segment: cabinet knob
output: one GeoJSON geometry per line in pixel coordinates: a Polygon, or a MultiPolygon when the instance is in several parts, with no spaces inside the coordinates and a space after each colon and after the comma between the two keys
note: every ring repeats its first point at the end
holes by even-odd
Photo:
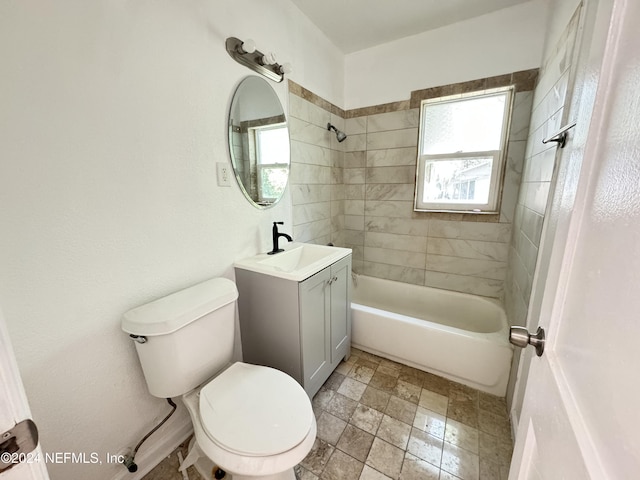
{"type": "Polygon", "coordinates": [[[333,277],[328,280],[328,284],[331,285],[333,282],[338,280],[338,278],[339,277],[335,276],[333,277]]]}

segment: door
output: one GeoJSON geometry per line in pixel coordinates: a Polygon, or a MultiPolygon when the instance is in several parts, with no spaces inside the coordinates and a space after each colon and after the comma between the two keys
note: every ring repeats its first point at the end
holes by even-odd
{"type": "Polygon", "coordinates": [[[351,315],[350,298],[351,274],[351,254],[345,258],[340,260],[331,266],[330,292],[331,310],[331,363],[335,367],[350,352],[351,315]]]}
{"type": "MultiPolygon", "coordinates": [[[[19,438],[22,432],[17,433],[18,438],[14,435],[20,429],[15,425],[31,417],[30,411],[22,384],[2,313],[0,310],[0,445],[4,444],[9,451],[13,450],[15,445],[11,442],[21,443],[19,438]],[[7,434],[5,439],[3,434],[11,431],[11,435],[7,434]]],[[[4,468],[4,455],[0,460],[0,480],[48,480],[49,478],[39,444],[36,449],[25,455],[4,453],[10,461],[23,457],[27,462],[18,464],[8,469],[4,468]]]]}
{"type": "Polygon", "coordinates": [[[329,266],[299,284],[300,331],[302,348],[303,378],[303,384],[305,391],[312,397],[331,373],[330,348],[330,296],[328,287],[331,276],[329,266]]]}
{"type": "Polygon", "coordinates": [[[559,181],[548,213],[549,221],[543,234],[542,261],[547,257],[547,266],[537,271],[531,303],[539,307],[538,324],[546,330],[545,354],[531,360],[509,479],[592,479],[596,480],[637,478],[640,468],[640,382],[637,377],[640,355],[636,339],[640,337],[640,95],[640,51],[636,29],[640,19],[640,2],[625,0],[585,1],[585,13],[593,22],[593,32],[585,31],[590,45],[584,67],[583,82],[574,91],[577,101],[572,103],[572,112],[577,123],[566,149],[561,153],[559,181]]]}

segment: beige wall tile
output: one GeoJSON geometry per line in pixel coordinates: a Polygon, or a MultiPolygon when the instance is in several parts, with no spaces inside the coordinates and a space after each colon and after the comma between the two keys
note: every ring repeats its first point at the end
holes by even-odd
{"type": "Polygon", "coordinates": [[[412,284],[420,285],[424,285],[424,277],[425,273],[424,269],[377,263],[368,261],[364,261],[362,271],[363,274],[379,278],[383,278],[412,284]]]}
{"type": "Polygon", "coordinates": [[[332,196],[332,186],[327,185],[300,184],[296,185],[289,185],[291,192],[293,206],[304,204],[330,201],[332,196]]]}
{"type": "Polygon", "coordinates": [[[293,185],[302,184],[306,185],[311,184],[325,184],[329,185],[331,182],[331,167],[327,167],[314,165],[300,164],[292,164],[291,167],[289,182],[293,185]]]}
{"type": "Polygon", "coordinates": [[[400,218],[411,218],[413,211],[413,202],[403,201],[367,201],[365,205],[365,214],[369,216],[395,217],[400,218]]]}
{"type": "Polygon", "coordinates": [[[368,116],[367,121],[367,133],[394,130],[398,130],[410,128],[417,128],[419,120],[419,112],[417,108],[413,109],[387,113],[382,113],[368,116]]]}
{"type": "Polygon", "coordinates": [[[344,152],[361,151],[366,151],[366,134],[362,134],[356,134],[348,135],[347,139],[343,142],[344,144],[344,152]]]}
{"type": "Polygon", "coordinates": [[[500,262],[488,260],[481,260],[439,255],[428,254],[426,260],[426,269],[431,271],[478,277],[497,280],[504,280],[506,272],[506,262],[500,262]]]}
{"type": "Polygon", "coordinates": [[[367,231],[391,233],[411,235],[422,236],[427,236],[429,229],[429,220],[421,220],[405,218],[392,218],[380,216],[373,216],[367,215],[365,218],[365,226],[367,231]]]}
{"type": "Polygon", "coordinates": [[[412,166],[394,166],[392,167],[371,167],[366,169],[366,183],[371,184],[406,184],[415,182],[415,168],[412,166]]]}
{"type": "Polygon", "coordinates": [[[365,168],[347,168],[343,170],[343,177],[344,183],[348,185],[353,184],[365,184],[365,168]]]}
{"type": "MultiPolygon", "coordinates": [[[[364,253],[364,257],[365,261],[388,264],[393,265],[404,266],[413,268],[424,269],[426,255],[424,253],[410,252],[385,248],[369,247],[365,246],[364,253]]],[[[366,234],[365,236],[365,243],[366,241],[366,234]]]]}
{"type": "Polygon", "coordinates": [[[509,245],[505,243],[480,241],[432,237],[427,241],[427,253],[438,255],[454,256],[464,258],[499,261],[506,262],[508,258],[509,245]]]}
{"type": "Polygon", "coordinates": [[[366,185],[365,192],[367,200],[390,200],[413,201],[414,197],[415,187],[414,183],[404,184],[390,184],[381,183],[377,184],[370,184],[366,185]]]}
{"type": "Polygon", "coordinates": [[[361,168],[365,167],[365,160],[366,152],[360,151],[356,152],[345,152],[344,157],[344,168],[361,168]]]}
{"type": "Polygon", "coordinates": [[[368,133],[366,137],[366,146],[367,150],[374,150],[405,147],[416,147],[418,140],[418,128],[411,128],[407,129],[392,131],[387,131],[372,133],[368,133]]]}
{"type": "Polygon", "coordinates": [[[322,126],[326,128],[326,124],[330,121],[330,112],[296,95],[289,95],[289,112],[290,118],[293,117],[318,126],[322,126]]]}
{"type": "Polygon", "coordinates": [[[412,146],[410,147],[395,148],[369,151],[366,152],[366,167],[398,166],[396,165],[416,165],[417,155],[417,148],[412,146]]]}
{"type": "Polygon", "coordinates": [[[411,252],[426,253],[427,249],[427,242],[425,237],[406,235],[400,235],[392,233],[367,232],[365,236],[365,246],[371,247],[375,247],[406,251],[411,252]]]}
{"type": "Polygon", "coordinates": [[[324,128],[292,117],[289,122],[290,138],[294,140],[326,148],[330,148],[330,132],[327,131],[326,126],[324,128]]]}
{"type": "Polygon", "coordinates": [[[364,117],[350,118],[345,120],[345,133],[348,135],[364,134],[367,130],[367,118],[365,115],[364,117]]]}
{"type": "Polygon", "coordinates": [[[431,220],[429,235],[431,237],[436,237],[488,241],[507,243],[510,238],[511,228],[510,224],[474,223],[458,221],[431,220]]]}
{"type": "Polygon", "coordinates": [[[503,291],[503,286],[504,282],[501,280],[495,280],[476,277],[431,271],[427,270],[425,273],[425,279],[424,284],[431,287],[440,288],[476,295],[497,298],[501,298],[503,291]]]}
{"type": "Polygon", "coordinates": [[[291,140],[291,161],[297,163],[311,164],[323,166],[332,166],[332,151],[329,149],[296,140],[291,140]]]}

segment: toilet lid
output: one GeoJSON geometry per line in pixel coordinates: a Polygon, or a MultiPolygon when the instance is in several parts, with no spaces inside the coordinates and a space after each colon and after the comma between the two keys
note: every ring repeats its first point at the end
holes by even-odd
{"type": "Polygon", "coordinates": [[[309,398],[301,386],[290,376],[276,369],[237,362],[202,388],[199,403],[202,426],[210,438],[225,449],[244,455],[255,456],[266,456],[278,454],[291,449],[303,441],[311,428],[313,413],[309,398]]]}

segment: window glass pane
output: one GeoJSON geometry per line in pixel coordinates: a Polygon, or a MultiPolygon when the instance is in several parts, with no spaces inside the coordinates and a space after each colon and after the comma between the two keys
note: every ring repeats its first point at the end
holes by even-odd
{"type": "Polygon", "coordinates": [[[288,131],[285,125],[275,128],[262,128],[256,131],[256,138],[259,164],[274,164],[279,163],[281,164],[289,162],[289,142],[288,131]]]}
{"type": "Polygon", "coordinates": [[[267,200],[277,198],[283,193],[286,187],[288,175],[288,168],[284,167],[264,167],[260,169],[260,184],[261,200],[267,200]]]}
{"type": "Polygon", "coordinates": [[[492,156],[480,157],[458,159],[436,160],[426,160],[425,165],[423,202],[448,203],[461,203],[486,204],[489,200],[489,194],[491,175],[494,160],[492,156]]]}
{"type": "Polygon", "coordinates": [[[501,138],[507,93],[502,93],[478,98],[460,99],[453,101],[440,103],[424,104],[423,117],[423,131],[422,154],[440,154],[460,152],[477,152],[501,149],[501,138]]]}

